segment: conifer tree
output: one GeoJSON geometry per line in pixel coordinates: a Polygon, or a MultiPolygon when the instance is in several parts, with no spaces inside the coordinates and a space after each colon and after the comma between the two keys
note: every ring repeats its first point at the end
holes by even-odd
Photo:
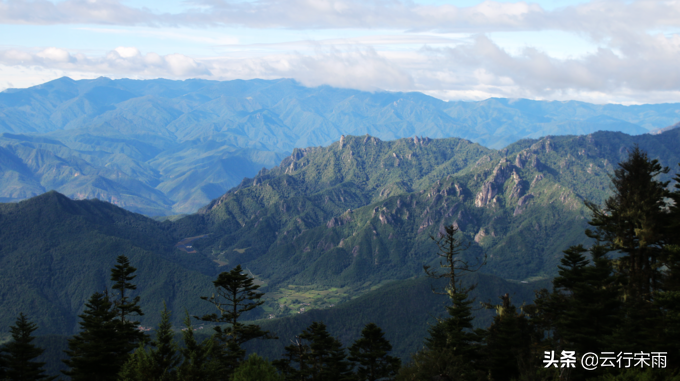
{"type": "MultiPolygon", "coordinates": [[[[673,201],[669,209],[669,222],[666,229],[667,244],[664,248],[663,261],[665,267],[660,288],[654,296],[654,303],[661,313],[660,334],[664,339],[663,348],[674,358],[680,358],[680,232],[680,197],[680,172],[674,178],[674,190],[669,196],[673,201]]],[[[670,367],[676,369],[680,368],[680,364],[672,363],[670,367]]]]}
{"type": "Polygon", "coordinates": [[[461,281],[462,273],[478,271],[485,263],[485,258],[472,267],[462,256],[462,252],[468,248],[456,236],[458,229],[455,225],[445,227],[445,234],[440,235],[439,239],[431,238],[436,241],[439,250],[437,254],[441,259],[440,266],[445,271],[441,273],[431,270],[429,266],[423,266],[427,276],[437,279],[445,278],[449,281],[443,293],[449,297],[452,304],[446,307],[449,316],[447,318],[439,319],[435,326],[431,327],[425,343],[428,349],[436,351],[448,350],[452,356],[461,356],[465,361],[473,363],[479,359],[479,345],[482,339],[482,332],[473,330],[471,308],[472,301],[468,299],[468,294],[475,286],[463,287],[461,281]]]}
{"type": "Polygon", "coordinates": [[[283,359],[275,361],[274,365],[285,375],[286,380],[295,381],[347,381],[352,380],[353,376],[342,344],[328,333],[325,324],[318,322],[314,322],[298,336],[296,342],[286,347],[286,352],[283,359]]]}
{"type": "Polygon", "coordinates": [[[245,356],[245,352],[242,348],[243,344],[251,340],[259,338],[275,338],[270,333],[261,329],[259,325],[244,324],[239,321],[242,314],[252,310],[264,303],[261,299],[264,294],[257,291],[260,286],[255,284],[253,278],[243,272],[243,268],[239,265],[230,271],[219,274],[218,279],[214,281],[215,292],[212,296],[200,298],[215,305],[220,313],[201,316],[199,320],[215,323],[228,323],[229,325],[225,328],[219,326],[215,328],[217,338],[222,344],[221,348],[214,348],[220,355],[226,373],[231,374],[245,356]]]}
{"type": "MultiPolygon", "coordinates": [[[[620,296],[620,278],[614,275],[611,261],[607,256],[609,249],[605,246],[597,244],[586,250],[582,245],[573,246],[566,250],[559,266],[558,276],[553,279],[553,293],[544,289],[538,292],[533,304],[522,309],[530,316],[530,332],[533,342],[542,349],[531,355],[535,365],[543,355],[543,350],[554,350],[557,354],[564,350],[575,351],[577,359],[588,351],[597,353],[616,349],[616,332],[621,328],[622,311],[620,296]],[[590,253],[591,261],[586,257],[586,253],[590,253]]],[[[581,379],[587,376],[581,368],[560,371],[569,372],[572,379],[581,379]]],[[[590,375],[598,374],[594,370],[590,375]]]]}
{"type": "Polygon", "coordinates": [[[665,239],[664,228],[668,222],[667,207],[667,198],[670,194],[667,188],[669,182],[655,180],[657,176],[668,173],[670,168],[661,166],[657,160],[650,160],[647,154],[637,146],[630,152],[626,161],[619,163],[619,167],[611,178],[613,195],[606,200],[603,207],[586,201],[586,206],[591,210],[593,217],[589,223],[596,228],[595,232],[589,230],[585,233],[606,245],[608,250],[622,252],[623,256],[619,259],[615,270],[626,279],[624,291],[626,300],[636,303],[638,309],[643,305],[637,302],[650,302],[654,290],[658,289],[661,279],[659,262],[665,239]]]}
{"type": "Polygon", "coordinates": [[[184,320],[185,328],[182,332],[184,346],[179,350],[182,355],[182,362],[178,369],[178,379],[184,381],[209,381],[227,379],[229,378],[223,374],[221,378],[219,373],[223,373],[221,365],[214,355],[217,344],[217,340],[213,337],[207,339],[200,343],[196,340],[188,311],[184,320]]]}
{"type": "Polygon", "coordinates": [[[273,365],[285,376],[285,380],[290,381],[304,381],[308,379],[311,372],[308,365],[309,345],[302,340],[298,334],[295,338],[294,342],[284,348],[285,353],[283,358],[278,360],[273,360],[273,365]]]}
{"type": "MultiPolygon", "coordinates": [[[[174,334],[170,320],[171,312],[167,309],[167,305],[164,301],[164,308],[161,315],[162,319],[157,331],[155,340],[150,344],[154,347],[151,351],[151,356],[158,371],[158,374],[162,375],[171,374],[180,361],[178,353],[177,354],[178,348],[174,340],[174,334]]],[[[163,375],[158,380],[164,380],[163,375]]]]}
{"type": "Polygon", "coordinates": [[[511,303],[509,293],[501,296],[502,304],[495,306],[487,305],[487,308],[495,308],[497,313],[491,326],[487,329],[488,333],[485,337],[486,346],[484,350],[484,356],[490,378],[495,381],[509,380],[518,378],[522,370],[534,371],[531,369],[522,369],[530,366],[526,363],[531,356],[531,344],[533,336],[527,317],[522,313],[517,312],[515,306],[511,303]]]}
{"type": "Polygon", "coordinates": [[[111,270],[111,281],[114,282],[112,289],[118,291],[118,298],[112,301],[117,313],[117,319],[120,325],[119,329],[120,335],[126,338],[127,352],[131,351],[137,347],[138,343],[148,340],[147,335],[138,329],[139,321],[134,320],[133,316],[144,316],[139,305],[140,297],[138,296],[131,298],[130,293],[137,289],[136,285],[130,282],[137,276],[134,273],[137,269],[131,266],[128,258],[123,255],[117,256],[117,263],[111,270]]]}
{"type": "Polygon", "coordinates": [[[567,296],[563,306],[563,311],[558,321],[558,327],[564,340],[580,355],[589,352],[595,352],[606,351],[611,345],[611,337],[614,328],[620,323],[621,311],[619,280],[614,276],[611,260],[607,257],[608,249],[601,245],[594,245],[589,249],[592,264],[587,260],[584,254],[588,251],[581,245],[571,247],[565,251],[565,256],[562,260],[562,266],[558,266],[560,275],[553,280],[554,289],[564,292],[567,296]]]}
{"type": "Polygon", "coordinates": [[[383,331],[375,323],[369,323],[363,328],[360,339],[357,339],[349,349],[350,355],[349,360],[358,364],[357,369],[357,380],[362,381],[374,381],[389,377],[394,377],[397,373],[401,364],[401,359],[387,355],[392,349],[392,345],[384,337],[383,331]]]}
{"type": "Polygon", "coordinates": [[[284,381],[284,376],[278,373],[275,367],[268,361],[254,353],[241,363],[234,373],[233,381],[284,381]]]}
{"type": "Polygon", "coordinates": [[[174,340],[174,335],[170,321],[170,314],[164,301],[164,308],[161,314],[161,321],[156,332],[156,336],[154,340],[150,342],[152,348],[147,350],[142,343],[129,358],[122,369],[119,377],[120,381],[171,381],[177,379],[177,372],[176,368],[179,364],[180,360],[178,352],[178,347],[174,340]]]}
{"type": "Polygon", "coordinates": [[[122,255],[117,258],[117,264],[111,271],[111,279],[114,283],[112,288],[119,292],[117,299],[111,300],[108,293],[94,293],[86,304],[85,312],[78,316],[83,320],[80,322],[81,332],[69,340],[69,349],[65,351],[70,358],[62,361],[72,369],[62,372],[67,375],[71,376],[73,380],[106,380],[115,379],[118,373],[126,362],[130,353],[142,342],[146,341],[146,335],[137,328],[139,323],[131,319],[132,314],[141,315],[141,310],[138,305],[140,297],[130,298],[129,292],[136,289],[135,285],[129,282],[136,278],[132,274],[137,270],[130,265],[126,256],[122,255]]]}
{"type": "Polygon", "coordinates": [[[118,330],[120,326],[115,319],[116,313],[107,294],[98,292],[93,294],[86,304],[86,308],[83,314],[79,315],[81,332],[67,341],[69,349],[64,351],[69,358],[63,361],[70,369],[62,372],[66,375],[70,376],[73,381],[104,381],[115,380],[119,371],[126,360],[128,352],[120,349],[126,347],[124,338],[120,336],[118,330]]]}
{"type": "Polygon", "coordinates": [[[457,238],[458,228],[454,225],[444,227],[444,232],[439,232],[439,238],[429,237],[436,242],[438,249],[437,255],[440,259],[439,267],[445,270],[440,272],[434,270],[429,266],[423,266],[427,276],[436,279],[448,279],[447,284],[442,292],[433,288],[433,292],[448,296],[451,304],[446,307],[448,317],[439,319],[428,331],[429,335],[425,340],[425,348],[413,355],[412,361],[400,369],[397,380],[445,379],[454,377],[459,380],[476,380],[484,373],[481,362],[481,345],[484,335],[484,329],[473,330],[471,307],[472,301],[468,299],[468,294],[475,286],[462,286],[461,278],[463,274],[478,271],[486,262],[486,257],[471,265],[463,256],[463,252],[469,247],[457,238]]]}
{"type": "Polygon", "coordinates": [[[641,347],[656,347],[666,339],[661,335],[663,314],[654,302],[654,296],[661,288],[664,276],[662,269],[668,237],[666,233],[666,226],[670,223],[668,211],[668,198],[671,194],[667,188],[669,181],[660,181],[655,178],[669,172],[669,168],[661,166],[657,160],[651,160],[646,153],[636,146],[629,154],[627,160],[620,163],[612,178],[612,190],[614,194],[606,200],[602,208],[592,203],[586,203],[593,215],[590,224],[595,227],[595,231],[586,231],[587,235],[603,243],[607,250],[623,254],[614,261],[614,269],[622,284],[623,316],[614,338],[615,349],[625,351],[635,350],[641,347]]]}
{"type": "Polygon", "coordinates": [[[0,375],[4,379],[22,381],[52,380],[56,377],[51,377],[44,374],[44,362],[35,361],[36,357],[40,356],[45,350],[37,347],[31,342],[35,339],[31,334],[38,328],[35,324],[29,321],[21,312],[14,325],[10,327],[12,340],[1,348],[0,353],[5,352],[0,360],[4,369],[0,375]]]}

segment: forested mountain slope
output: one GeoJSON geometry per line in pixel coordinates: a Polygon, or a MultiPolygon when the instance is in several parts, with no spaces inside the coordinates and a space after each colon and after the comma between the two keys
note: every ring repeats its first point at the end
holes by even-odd
{"type": "Polygon", "coordinates": [[[630,134],[640,134],[675,124],[680,118],[680,104],[668,104],[629,106],[588,104],[580,102],[550,102],[523,100],[493,99],[477,102],[446,102],[418,93],[365,92],[327,87],[306,88],[292,80],[209,81],[205,80],[113,80],[106,78],[76,81],[63,78],[26,89],[7,89],[0,96],[0,201],[17,201],[54,189],[75,199],[99,198],[136,212],[153,215],[193,212],[239,183],[243,177],[252,177],[263,167],[272,168],[295,148],[329,145],[344,135],[371,135],[384,140],[416,136],[435,138],[460,137],[497,149],[524,138],[536,138],[547,135],[586,134],[601,130],[621,131],[630,134]]]}
{"type": "Polygon", "coordinates": [[[346,137],[326,148],[297,150],[278,167],[261,173],[210,204],[196,216],[188,217],[202,222],[215,235],[196,243],[202,252],[226,263],[243,264],[274,287],[290,284],[342,287],[367,282],[375,285],[387,279],[399,279],[421,274],[423,264],[433,259],[434,245],[429,237],[438,233],[445,224],[456,223],[471,245],[467,255],[478,258],[489,256],[484,270],[507,279],[528,280],[552,276],[563,250],[572,244],[585,243],[584,232],[589,214],[583,204],[584,199],[601,203],[609,192],[609,174],[636,143],[664,164],[674,166],[680,161],[680,130],[672,130],[663,134],[634,137],[619,133],[604,132],[585,136],[552,137],[516,143],[501,151],[492,151],[456,138],[440,140],[409,139],[387,142],[368,136],[346,137]]]}
{"type": "Polygon", "coordinates": [[[177,250],[174,246],[183,231],[181,225],[158,222],[98,200],[74,201],[54,191],[19,203],[0,204],[0,326],[9,327],[21,311],[40,327],[38,333],[72,334],[77,327],[77,315],[82,313],[85,301],[95,292],[111,291],[110,269],[116,262],[116,257],[123,254],[130,258],[139,275],[135,281],[139,288],[139,294],[144,301],[143,311],[151,313],[141,318],[144,326],[151,326],[161,319],[157,313],[165,300],[176,312],[188,308],[193,311],[206,311],[207,307],[198,297],[212,292],[212,280],[217,271],[214,262],[202,256],[193,255],[177,250]]]}
{"type": "Polygon", "coordinates": [[[169,303],[177,325],[185,306],[194,315],[209,310],[209,305],[198,298],[212,292],[211,282],[218,272],[240,264],[264,286],[266,305],[256,316],[282,317],[343,304],[358,296],[380,291],[388,282],[422,275],[422,265],[434,263],[436,249],[429,235],[437,235],[443,225],[456,223],[470,247],[465,254],[472,260],[488,257],[482,272],[517,282],[551,277],[566,246],[583,242],[588,214],[583,205],[584,198],[601,203],[609,190],[609,174],[635,143],[675,171],[680,160],[680,129],[656,135],[631,136],[607,131],[586,136],[547,137],[539,140],[523,140],[497,152],[463,139],[404,139],[386,142],[370,136],[347,136],[327,147],[295,151],[282,165],[243,182],[239,187],[208,204],[201,212],[175,221],[158,222],[98,200],[73,201],[53,191],[20,203],[0,204],[0,238],[1,324],[8,326],[22,310],[41,327],[43,333],[72,333],[85,300],[94,292],[109,287],[109,271],[118,255],[126,254],[137,269],[137,282],[145,313],[141,323],[147,326],[156,323],[163,299],[169,303]],[[192,242],[176,246],[182,239],[206,235],[192,242]]]}

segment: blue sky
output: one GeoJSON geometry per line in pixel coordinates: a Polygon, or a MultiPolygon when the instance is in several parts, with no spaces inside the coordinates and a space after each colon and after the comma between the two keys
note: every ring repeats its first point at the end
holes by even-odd
{"type": "Polygon", "coordinates": [[[475,100],[498,97],[562,100],[574,99],[597,103],[649,103],[680,102],[680,17],[680,1],[586,1],[552,0],[533,2],[514,1],[372,0],[271,0],[239,1],[223,0],[161,1],[99,0],[0,0],[0,88],[33,86],[65,75],[75,79],[103,76],[114,78],[202,78],[220,80],[260,78],[293,78],[308,86],[328,85],[366,90],[419,91],[447,100],[475,100]]]}

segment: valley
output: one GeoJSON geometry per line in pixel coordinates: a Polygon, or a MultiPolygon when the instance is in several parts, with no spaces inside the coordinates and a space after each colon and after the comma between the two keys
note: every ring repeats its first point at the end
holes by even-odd
{"type": "MultiPolygon", "coordinates": [[[[434,136],[399,137],[385,133],[395,124],[364,124],[347,133],[320,134],[321,121],[302,138],[301,132],[265,137],[268,123],[280,123],[276,133],[283,133],[285,123],[269,111],[246,115],[244,110],[266,106],[280,111],[282,98],[294,103],[302,89],[287,81],[257,81],[244,85],[242,95],[262,104],[242,104],[229,115],[262,122],[259,135],[235,139],[233,128],[218,129],[216,118],[208,129],[197,112],[187,108],[193,93],[185,88],[169,98],[188,111],[168,114],[179,120],[196,117],[192,141],[178,129],[151,131],[152,122],[133,135],[120,124],[115,130],[91,127],[123,112],[120,104],[105,106],[71,122],[53,120],[51,130],[3,132],[0,141],[3,198],[0,207],[0,325],[9,326],[21,311],[38,324],[38,340],[51,346],[44,356],[52,372],[63,368],[59,360],[66,338],[75,333],[88,296],[111,287],[107,273],[118,255],[124,253],[137,269],[136,282],[144,314],[139,321],[144,328],[158,325],[163,302],[172,311],[171,324],[179,334],[184,310],[195,316],[211,313],[214,307],[199,298],[214,293],[212,283],[218,274],[240,264],[265,294],[262,306],[243,316],[278,335],[282,339],[265,344],[251,343],[249,349],[273,359],[282,356],[286,342],[314,321],[325,321],[330,332],[347,345],[356,339],[367,322],[378,323],[394,346],[394,354],[404,359],[421,348],[429,324],[444,313],[445,296],[432,294],[433,281],[424,277],[423,266],[438,266],[435,239],[452,223],[466,247],[462,258],[473,263],[487,261],[480,271],[464,278],[465,284],[478,284],[471,294],[476,302],[495,303],[499,296],[510,292],[514,304],[532,303],[536,289],[549,288],[567,247],[594,243],[584,233],[592,216],[584,201],[600,204],[611,195],[610,176],[636,145],[673,170],[660,179],[671,180],[680,162],[680,128],[669,128],[650,134],[629,126],[636,136],[612,130],[575,135],[553,135],[531,138],[529,130],[513,137],[441,137],[447,126],[435,131],[423,123],[402,131],[430,131],[434,136]],[[319,145],[295,149],[301,141],[319,145]],[[288,95],[272,95],[275,89],[288,95]],[[493,148],[509,139],[509,144],[493,148]]],[[[403,99],[444,107],[436,101],[411,94],[388,94],[340,91],[344,96],[391,109],[403,99]]],[[[92,95],[78,86],[96,84],[61,80],[49,86],[70,85],[76,99],[91,102],[92,95]]],[[[474,327],[487,327],[494,319],[493,311],[476,308],[474,327]]],[[[655,125],[644,124],[645,128],[661,127],[668,109],[656,108],[655,125]]],[[[505,105],[507,111],[523,103],[496,100],[474,106],[505,105]]],[[[337,93],[330,89],[306,90],[306,97],[337,93]]],[[[235,85],[200,81],[193,85],[204,88],[235,85]]],[[[97,85],[124,87],[130,83],[102,80],[97,85]]],[[[634,119],[630,109],[618,109],[619,115],[634,119]]],[[[460,114],[468,103],[445,109],[460,114]]],[[[217,103],[234,108],[235,98],[217,103]]],[[[211,330],[211,324],[204,324],[200,336],[211,330]]],[[[180,89],[190,83],[170,83],[180,89]]],[[[320,108],[306,112],[321,116],[320,108]]],[[[602,117],[598,122],[616,124],[602,117]]],[[[591,107],[573,103],[570,107],[591,107]]]]}
{"type": "MultiPolygon", "coordinates": [[[[158,311],[163,299],[175,310],[207,311],[198,296],[210,294],[211,280],[225,266],[241,264],[260,281],[267,296],[265,308],[250,318],[293,315],[305,307],[305,313],[335,304],[334,310],[357,297],[381,291],[391,281],[422,277],[422,266],[435,264],[433,236],[446,224],[456,223],[470,247],[465,254],[470,259],[488,256],[483,273],[522,284],[553,277],[563,249],[577,243],[589,244],[583,234],[589,217],[582,200],[601,203],[608,194],[608,174],[635,143],[668,166],[680,162],[679,129],[656,135],[629,136],[621,133],[601,132],[585,136],[550,137],[519,142],[496,151],[462,139],[404,139],[388,142],[369,136],[346,136],[325,148],[296,150],[277,167],[261,172],[205,206],[198,213],[162,223],[97,200],[73,201],[53,191],[19,203],[1,204],[0,223],[0,273],[4,291],[1,324],[9,324],[20,310],[32,311],[43,333],[71,334],[86,296],[107,285],[105,274],[115,256],[124,251],[139,270],[139,286],[145,311],[158,311]],[[73,276],[75,267],[85,277],[73,276]],[[183,240],[184,251],[175,245],[183,240]]],[[[141,320],[146,327],[157,323],[158,315],[151,312],[141,320]]]]}

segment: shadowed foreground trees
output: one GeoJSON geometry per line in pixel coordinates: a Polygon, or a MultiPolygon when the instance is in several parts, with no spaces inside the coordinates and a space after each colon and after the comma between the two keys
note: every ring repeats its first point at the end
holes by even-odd
{"type": "Polygon", "coordinates": [[[135,268],[131,266],[127,257],[122,255],[117,258],[117,264],[111,271],[111,279],[114,283],[112,288],[120,293],[118,299],[111,300],[108,292],[97,292],[90,297],[83,314],[79,315],[82,320],[79,324],[82,332],[69,339],[68,348],[65,352],[69,358],[62,361],[71,369],[62,372],[75,380],[92,380],[96,381],[115,380],[118,373],[127,360],[132,350],[147,340],[146,335],[137,328],[138,322],[129,320],[132,314],[142,315],[142,310],[138,307],[139,297],[131,298],[125,292],[137,289],[135,285],[129,282],[134,279],[135,268]]]}
{"type": "Polygon", "coordinates": [[[443,292],[433,291],[448,296],[451,304],[446,307],[448,317],[439,319],[429,330],[429,335],[424,344],[425,348],[413,356],[413,361],[401,369],[398,380],[410,380],[431,379],[435,377],[456,377],[462,380],[472,380],[479,379],[484,373],[481,369],[481,343],[484,337],[483,329],[473,330],[472,322],[473,318],[471,311],[473,301],[468,299],[468,294],[475,286],[463,287],[461,281],[461,274],[478,271],[486,262],[485,258],[472,265],[463,257],[463,253],[468,247],[457,237],[458,229],[455,225],[447,226],[438,238],[431,237],[437,244],[439,250],[437,254],[440,258],[440,268],[445,269],[441,273],[433,270],[428,266],[423,266],[427,276],[435,279],[448,278],[448,283],[443,292]]]}
{"type": "Polygon", "coordinates": [[[11,341],[0,348],[0,380],[32,381],[51,380],[56,378],[45,375],[44,367],[45,363],[34,360],[44,352],[44,350],[35,346],[32,342],[34,338],[31,334],[38,328],[35,324],[29,321],[23,313],[20,314],[16,321],[15,325],[10,327],[11,337],[11,341]]]}
{"type": "Polygon", "coordinates": [[[211,314],[200,317],[202,321],[214,323],[228,323],[228,327],[215,326],[215,339],[221,344],[214,349],[220,358],[225,374],[231,374],[245,357],[245,352],[242,348],[243,344],[251,340],[260,338],[269,339],[276,337],[261,329],[259,325],[249,324],[244,324],[240,321],[241,315],[265,303],[260,300],[264,294],[258,291],[259,285],[254,284],[254,279],[244,272],[239,264],[233,270],[219,274],[218,279],[214,281],[215,293],[209,297],[200,298],[214,304],[220,314],[211,314]]]}
{"type": "Polygon", "coordinates": [[[358,381],[375,381],[379,379],[394,377],[397,373],[401,365],[401,360],[388,354],[392,349],[392,345],[384,337],[383,331],[375,323],[370,323],[365,326],[361,333],[361,337],[355,341],[349,349],[350,356],[349,360],[358,364],[356,374],[358,381]]]}
{"type": "Polygon", "coordinates": [[[298,336],[295,337],[295,342],[285,348],[284,358],[273,363],[284,375],[286,380],[313,381],[352,381],[352,376],[350,364],[346,359],[345,351],[340,342],[328,333],[325,324],[318,322],[314,322],[298,336]]]}

